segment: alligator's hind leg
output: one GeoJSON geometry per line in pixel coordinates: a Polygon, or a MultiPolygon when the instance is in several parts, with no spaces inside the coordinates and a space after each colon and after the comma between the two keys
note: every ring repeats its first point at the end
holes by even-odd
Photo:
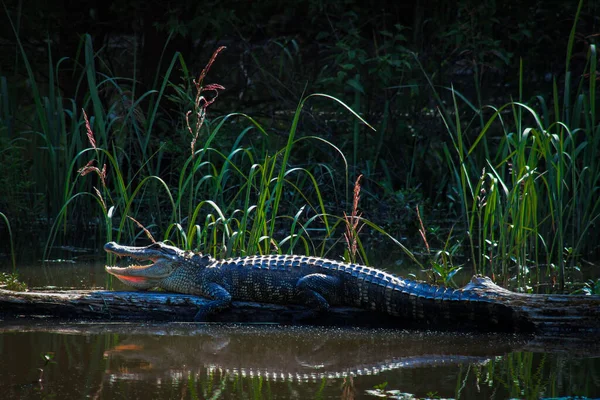
{"type": "Polygon", "coordinates": [[[194,318],[194,321],[205,321],[210,315],[227,308],[231,306],[232,296],[228,291],[217,283],[208,283],[202,286],[200,295],[212,299],[205,306],[200,307],[194,318]]]}
{"type": "Polygon", "coordinates": [[[300,295],[305,303],[312,308],[318,311],[327,311],[331,302],[338,298],[341,287],[339,278],[334,277],[323,274],[311,274],[303,277],[298,280],[296,286],[300,295]]]}

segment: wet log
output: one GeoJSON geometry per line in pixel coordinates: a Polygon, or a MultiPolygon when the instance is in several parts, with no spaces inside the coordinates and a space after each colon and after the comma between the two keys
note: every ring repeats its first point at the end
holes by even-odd
{"type": "MultiPolygon", "coordinates": [[[[5,318],[18,317],[57,317],[65,319],[80,319],[126,321],[192,321],[199,307],[207,304],[208,300],[197,296],[162,292],[138,292],[94,290],[40,291],[17,292],[0,289],[0,315],[5,318]]],[[[312,317],[314,313],[306,307],[295,305],[282,305],[250,302],[234,301],[230,309],[213,316],[212,322],[259,322],[292,323],[312,317]]],[[[373,319],[368,311],[350,307],[334,307],[326,314],[319,315],[319,320],[328,325],[341,325],[350,324],[356,318],[366,324],[373,319]]]]}
{"type": "MultiPolygon", "coordinates": [[[[209,301],[196,296],[161,292],[127,292],[96,290],[83,291],[79,290],[45,292],[41,291],[17,292],[0,289],[0,315],[4,318],[15,316],[38,316],[77,319],[144,321],[191,321],[198,309],[209,301]]],[[[584,335],[600,333],[600,296],[568,295],[534,295],[515,293],[495,285],[489,278],[475,277],[463,290],[476,293],[488,304],[491,316],[499,307],[510,311],[513,319],[520,321],[512,326],[508,325],[506,330],[511,331],[515,326],[521,331],[530,331],[547,335],[577,334],[584,335]]],[[[288,324],[299,323],[309,324],[408,328],[412,329],[463,330],[486,330],[486,319],[474,313],[472,321],[466,320],[451,326],[441,317],[439,323],[424,326],[417,321],[410,321],[352,307],[333,307],[326,313],[316,313],[303,306],[234,301],[231,308],[214,316],[212,322],[268,322],[288,324]]],[[[449,306],[436,300],[429,307],[429,312],[435,312],[435,307],[447,307],[446,312],[469,307],[474,304],[468,301],[455,301],[449,306]]]]}
{"type": "Polygon", "coordinates": [[[515,318],[523,321],[532,327],[531,331],[548,335],[592,334],[600,334],[600,296],[596,295],[535,294],[528,294],[512,292],[493,283],[490,278],[482,276],[474,276],[469,284],[465,286],[463,290],[476,292],[492,306],[502,306],[511,310],[515,318]]]}

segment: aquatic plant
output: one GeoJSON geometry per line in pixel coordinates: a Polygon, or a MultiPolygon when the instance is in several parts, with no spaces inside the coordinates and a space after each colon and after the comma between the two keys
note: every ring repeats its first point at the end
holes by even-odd
{"type": "Polygon", "coordinates": [[[580,2],[567,49],[565,81],[561,96],[555,78],[553,95],[550,101],[539,95],[527,101],[523,98],[523,65],[521,61],[518,99],[497,107],[491,106],[475,107],[453,88],[446,88],[451,94],[452,108],[446,109],[436,88],[431,86],[440,105],[441,114],[451,139],[451,146],[445,146],[444,151],[460,200],[470,256],[471,272],[491,275],[506,284],[514,277],[516,286],[528,291],[544,275],[555,281],[562,291],[571,278],[579,255],[593,252],[596,244],[589,232],[596,226],[600,215],[600,164],[597,159],[597,153],[600,148],[600,122],[597,117],[596,84],[597,58],[596,47],[590,44],[587,56],[587,70],[576,86],[569,67],[573,48],[575,29],[582,2],[580,2]],[[465,113],[465,109],[471,111],[471,116],[465,113]]]}

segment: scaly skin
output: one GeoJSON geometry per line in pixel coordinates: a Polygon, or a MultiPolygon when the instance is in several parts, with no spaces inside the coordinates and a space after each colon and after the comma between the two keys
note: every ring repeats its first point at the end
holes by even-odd
{"type": "Polygon", "coordinates": [[[490,299],[480,292],[471,289],[469,285],[461,289],[452,289],[403,279],[388,273],[361,265],[349,264],[327,259],[294,255],[274,255],[234,258],[223,260],[216,260],[207,255],[197,254],[158,242],[145,247],[130,247],[111,242],[104,247],[107,252],[140,260],[151,260],[153,264],[124,267],[106,266],[106,271],[129,285],[142,290],[159,288],[172,292],[201,296],[212,300],[198,311],[194,319],[198,321],[207,319],[211,315],[229,307],[232,300],[285,304],[297,304],[306,305],[318,311],[325,311],[331,306],[352,306],[375,311],[419,323],[424,327],[441,325],[445,322],[460,326],[461,321],[475,322],[485,330],[514,330],[516,322],[509,308],[490,303],[490,299]]]}

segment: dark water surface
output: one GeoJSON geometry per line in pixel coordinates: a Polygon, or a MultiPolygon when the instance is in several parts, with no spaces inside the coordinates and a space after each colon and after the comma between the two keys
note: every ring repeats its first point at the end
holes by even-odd
{"type": "Polygon", "coordinates": [[[323,398],[373,398],[374,393],[411,394],[417,397],[438,396],[445,398],[532,398],[577,395],[600,397],[600,359],[583,351],[543,352],[544,344],[535,338],[503,335],[474,335],[386,330],[351,329],[268,325],[75,323],[63,323],[43,321],[3,321],[0,330],[0,348],[3,356],[0,365],[0,395],[2,399],[56,398],[61,399],[123,399],[288,398],[304,399],[323,398]]]}
{"type": "MultiPolygon", "coordinates": [[[[267,325],[242,325],[167,323],[156,324],[89,322],[64,322],[44,320],[0,320],[0,399],[261,399],[359,399],[385,395],[389,398],[468,398],[485,399],[562,397],[573,396],[600,398],[600,338],[537,338],[532,336],[419,332],[410,331],[267,325]]],[[[91,288],[104,286],[106,277],[102,263],[87,264],[55,263],[45,267],[19,267],[20,277],[31,287],[91,288]]]]}

